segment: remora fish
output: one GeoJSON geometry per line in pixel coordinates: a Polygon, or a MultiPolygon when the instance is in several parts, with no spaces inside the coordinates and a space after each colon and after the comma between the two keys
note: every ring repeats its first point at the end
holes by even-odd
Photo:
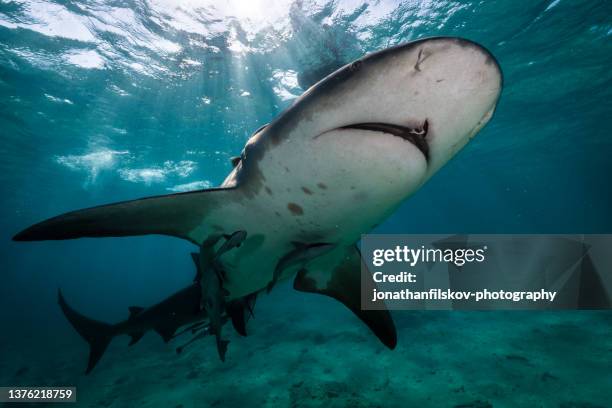
{"type": "Polygon", "coordinates": [[[274,270],[273,277],[267,287],[267,292],[270,292],[273,287],[276,283],[284,270],[297,266],[303,267],[308,261],[320,256],[334,248],[334,245],[325,243],[307,244],[295,242],[293,243],[294,249],[280,259],[274,270]]]}
{"type": "MultiPolygon", "coordinates": [[[[193,337],[188,341],[180,346],[176,347],[176,353],[181,354],[184,349],[190,345],[203,338],[209,335],[213,334],[211,328],[211,324],[209,323],[207,324],[203,324],[196,329],[192,329],[193,337]]],[[[224,315],[222,323],[225,323],[226,317],[224,315]]]]}
{"type": "Polygon", "coordinates": [[[224,237],[226,240],[220,248],[216,251],[215,258],[218,259],[225,253],[234,248],[240,247],[243,242],[247,236],[247,231],[237,231],[228,235],[226,234],[224,237]]]}
{"type": "Polygon", "coordinates": [[[200,283],[194,283],[152,306],[147,308],[133,306],[129,308],[130,314],[129,318],[116,324],[110,324],[89,318],[79,313],[68,304],[59,290],[58,293],[58,302],[64,314],[74,328],[90,345],[89,358],[86,373],[90,373],[100,359],[113,337],[125,334],[131,337],[129,345],[133,345],[140,340],[146,331],[154,330],[167,342],[171,339],[178,328],[184,325],[204,320],[208,316],[200,309],[201,297],[200,283]]]}
{"type": "MultiPolygon", "coordinates": [[[[228,293],[222,286],[225,278],[224,268],[222,263],[221,256],[232,249],[240,246],[245,240],[247,235],[245,231],[237,231],[233,233],[224,235],[225,241],[216,251],[215,246],[222,236],[218,235],[213,235],[207,238],[202,245],[200,253],[191,253],[192,258],[196,267],[197,271],[194,281],[198,282],[202,282],[203,298],[203,304],[208,298],[220,311],[224,306],[226,314],[230,317],[235,330],[242,336],[246,336],[246,323],[249,316],[253,317],[253,308],[257,297],[257,293],[253,293],[242,298],[237,298],[230,301],[226,302],[224,298],[219,299],[218,293],[224,296],[228,293]],[[203,275],[202,270],[207,269],[216,273],[213,275],[203,275]]],[[[211,325],[215,327],[221,327],[224,322],[224,319],[220,325],[216,323],[211,325]]],[[[216,333],[216,329],[211,329],[211,331],[216,333]]],[[[212,316],[211,321],[216,319],[212,316]]]]}
{"type": "Polygon", "coordinates": [[[225,309],[225,301],[224,297],[229,294],[222,286],[222,277],[224,274],[221,264],[216,260],[217,254],[213,247],[220,238],[219,236],[213,236],[202,243],[199,256],[192,252],[192,257],[198,266],[198,271],[197,275],[199,276],[202,290],[202,306],[209,316],[210,322],[210,332],[215,335],[218,353],[221,360],[225,362],[225,355],[229,341],[222,339],[221,334],[223,323],[222,319],[225,309]]]}
{"type": "MultiPolygon", "coordinates": [[[[224,288],[229,292],[228,299],[239,298],[264,289],[271,280],[278,261],[292,249],[291,242],[326,242],[336,244],[335,249],[309,263],[307,273],[298,273],[293,286],[299,290],[331,296],[349,307],[390,349],[396,346],[396,331],[388,310],[360,310],[360,255],[355,245],[361,236],[384,220],[466,144],[492,118],[502,87],[502,73],[494,57],[482,46],[464,39],[441,37],[419,40],[373,53],[341,68],[311,87],[290,107],[248,140],[236,165],[219,188],[140,199],[71,212],[31,226],[14,237],[16,241],[25,241],[158,234],[172,235],[200,245],[212,233],[245,230],[250,236],[241,247],[224,255],[224,266],[229,279],[224,288]]],[[[287,278],[296,273],[295,267],[285,270],[281,278],[287,278]]]]}
{"type": "MultiPolygon", "coordinates": [[[[257,294],[256,292],[242,298],[236,299],[225,303],[225,310],[228,316],[230,317],[235,330],[241,335],[246,337],[246,322],[249,316],[253,317],[253,309],[257,294]]],[[[219,249],[215,253],[213,261],[214,263],[213,267],[223,275],[223,279],[226,279],[223,264],[221,258],[223,254],[233,249],[241,246],[247,236],[246,231],[237,231],[229,235],[224,235],[225,241],[219,249]]]]}

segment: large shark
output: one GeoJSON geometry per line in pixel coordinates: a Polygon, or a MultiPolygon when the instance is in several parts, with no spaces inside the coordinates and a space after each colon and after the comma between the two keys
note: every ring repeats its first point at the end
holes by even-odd
{"type": "Polygon", "coordinates": [[[101,206],[67,213],[31,226],[14,237],[17,241],[72,239],[82,237],[110,237],[155,234],[165,234],[188,240],[198,245],[211,235],[247,231],[249,236],[243,244],[224,255],[225,280],[223,284],[228,299],[240,298],[263,289],[272,281],[278,262],[295,249],[293,242],[308,244],[322,243],[333,244],[334,249],[308,262],[283,269],[279,280],[295,276],[294,287],[302,291],[323,294],[336,299],[348,307],[391,349],[396,346],[396,331],[388,310],[366,311],[360,309],[360,254],[355,244],[361,236],[384,220],[466,144],[491,119],[502,88],[502,71],[492,54],[476,43],[458,38],[439,37],[419,40],[370,54],[339,69],[310,88],[271,123],[254,133],[245,146],[233,169],[219,188],[153,197],[101,206]]]}

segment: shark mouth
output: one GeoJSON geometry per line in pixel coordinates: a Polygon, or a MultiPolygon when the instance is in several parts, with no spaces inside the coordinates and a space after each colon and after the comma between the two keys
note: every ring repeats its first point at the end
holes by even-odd
{"type": "Polygon", "coordinates": [[[426,137],[428,133],[428,122],[427,118],[420,127],[410,127],[399,125],[375,122],[354,124],[342,127],[341,129],[355,129],[379,132],[381,132],[394,135],[408,141],[418,148],[428,161],[429,157],[429,146],[426,137]]]}

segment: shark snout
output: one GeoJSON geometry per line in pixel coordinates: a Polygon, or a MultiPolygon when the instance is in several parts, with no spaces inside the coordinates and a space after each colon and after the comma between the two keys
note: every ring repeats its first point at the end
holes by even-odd
{"type": "Polygon", "coordinates": [[[430,156],[428,174],[428,178],[449,160],[479,132],[492,117],[500,95],[503,81],[501,68],[492,53],[482,46],[468,40],[453,38],[443,38],[425,41],[407,56],[405,76],[416,82],[411,87],[415,101],[412,105],[416,114],[428,118],[430,129],[427,138],[430,156]]]}

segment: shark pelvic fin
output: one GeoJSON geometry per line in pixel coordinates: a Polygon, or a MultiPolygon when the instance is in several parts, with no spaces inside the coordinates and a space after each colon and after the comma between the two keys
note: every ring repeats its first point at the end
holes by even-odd
{"type": "MultiPolygon", "coordinates": [[[[388,310],[361,310],[361,255],[356,246],[346,248],[345,254],[337,260],[331,273],[319,273],[313,267],[312,274],[305,269],[301,269],[296,276],[294,282],[294,288],[299,291],[325,295],[340,301],[368,326],[384,345],[391,349],[395,348],[397,341],[397,336],[394,323],[388,310]]],[[[338,251],[334,250],[330,255],[337,255],[338,251]]]]}
{"type": "Polygon", "coordinates": [[[216,188],[183,193],[172,194],[110,204],[66,213],[31,226],[13,237],[13,241],[30,241],[71,239],[83,237],[106,237],[129,236],[153,234],[161,234],[173,236],[189,240],[195,243],[201,238],[189,235],[202,221],[212,211],[219,205],[231,199],[234,188],[216,188]]]}

